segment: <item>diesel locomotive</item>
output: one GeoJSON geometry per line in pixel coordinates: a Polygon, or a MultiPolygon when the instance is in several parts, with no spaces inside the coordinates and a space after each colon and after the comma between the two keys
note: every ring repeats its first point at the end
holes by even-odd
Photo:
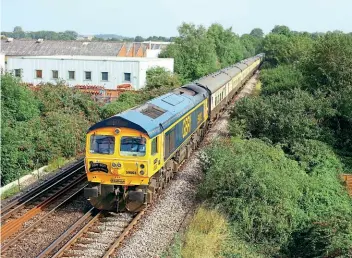
{"type": "Polygon", "coordinates": [[[259,54],[214,73],[201,78],[194,82],[180,87],[166,94],[151,100],[146,103],[123,112],[97,123],[89,128],[86,139],[85,167],[89,185],[84,191],[85,195],[96,208],[110,211],[127,210],[133,212],[137,212],[144,208],[169,181],[178,170],[184,160],[188,158],[201,141],[209,127],[215,121],[248,79],[256,72],[263,60],[265,54],[259,54]]]}

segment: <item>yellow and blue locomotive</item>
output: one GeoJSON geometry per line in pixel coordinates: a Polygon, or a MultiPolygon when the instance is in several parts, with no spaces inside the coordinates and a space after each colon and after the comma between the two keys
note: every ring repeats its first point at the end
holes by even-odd
{"type": "Polygon", "coordinates": [[[185,85],[166,94],[149,101],[142,105],[128,110],[97,123],[89,128],[87,135],[85,164],[87,176],[90,184],[85,190],[85,195],[90,201],[94,207],[105,210],[118,210],[125,209],[135,212],[140,210],[153,200],[156,193],[163,188],[178,170],[184,160],[188,158],[204,136],[208,128],[239,90],[245,82],[258,68],[263,58],[262,54],[258,55],[215,73],[202,78],[191,84],[185,85]]]}

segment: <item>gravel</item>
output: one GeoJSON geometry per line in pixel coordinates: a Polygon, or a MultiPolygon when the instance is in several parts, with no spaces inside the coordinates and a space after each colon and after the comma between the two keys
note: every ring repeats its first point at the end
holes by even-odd
{"type": "Polygon", "coordinates": [[[101,218],[88,232],[83,235],[86,237],[82,237],[77,240],[74,245],[70,247],[70,249],[64,252],[64,256],[77,257],[101,257],[105,254],[105,250],[107,250],[116,240],[133,219],[133,215],[129,213],[120,213],[116,214],[110,213],[105,217],[101,218]]]}
{"type": "MultiPolygon", "coordinates": [[[[4,257],[35,257],[53,241],[57,238],[77,220],[84,215],[84,208],[89,206],[86,199],[82,194],[77,194],[79,195],[59,208],[42,221],[35,229],[20,239],[1,255],[4,257]]],[[[42,217],[47,213],[56,205],[69,196],[63,195],[44,211],[25,223],[23,229],[14,235],[16,235],[37,221],[38,217],[42,217]]]]}
{"type": "MultiPolygon", "coordinates": [[[[125,258],[132,257],[157,257],[168,248],[175,235],[180,229],[185,218],[196,209],[197,204],[195,198],[197,185],[201,182],[202,176],[202,172],[200,167],[199,156],[203,147],[194,152],[190,158],[185,163],[183,168],[171,182],[158,201],[149,209],[148,213],[143,217],[134,231],[129,238],[125,240],[124,245],[115,252],[115,257],[125,258]]],[[[229,114],[225,112],[211,129],[204,140],[205,143],[213,141],[220,136],[227,135],[228,131],[227,127],[229,114]]],[[[255,75],[246,84],[236,100],[251,93],[257,81],[257,75],[255,75]]]]}

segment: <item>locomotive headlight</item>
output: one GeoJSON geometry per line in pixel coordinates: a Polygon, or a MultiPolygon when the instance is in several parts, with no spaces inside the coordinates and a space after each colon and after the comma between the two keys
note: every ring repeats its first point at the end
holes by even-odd
{"type": "Polygon", "coordinates": [[[113,168],[121,168],[121,163],[119,162],[117,163],[113,162],[112,165],[113,168]]]}
{"type": "Polygon", "coordinates": [[[140,173],[140,175],[144,175],[145,172],[142,170],[138,173],[140,173]]]}
{"type": "Polygon", "coordinates": [[[142,169],[146,168],[145,167],[144,164],[141,164],[140,167],[142,169]]]}

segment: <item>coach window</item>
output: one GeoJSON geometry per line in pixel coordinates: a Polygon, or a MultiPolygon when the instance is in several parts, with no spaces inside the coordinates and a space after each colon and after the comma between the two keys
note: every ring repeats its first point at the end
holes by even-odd
{"type": "Polygon", "coordinates": [[[158,152],[157,149],[157,137],[153,139],[151,143],[151,155],[153,155],[157,153],[158,152]]]}

